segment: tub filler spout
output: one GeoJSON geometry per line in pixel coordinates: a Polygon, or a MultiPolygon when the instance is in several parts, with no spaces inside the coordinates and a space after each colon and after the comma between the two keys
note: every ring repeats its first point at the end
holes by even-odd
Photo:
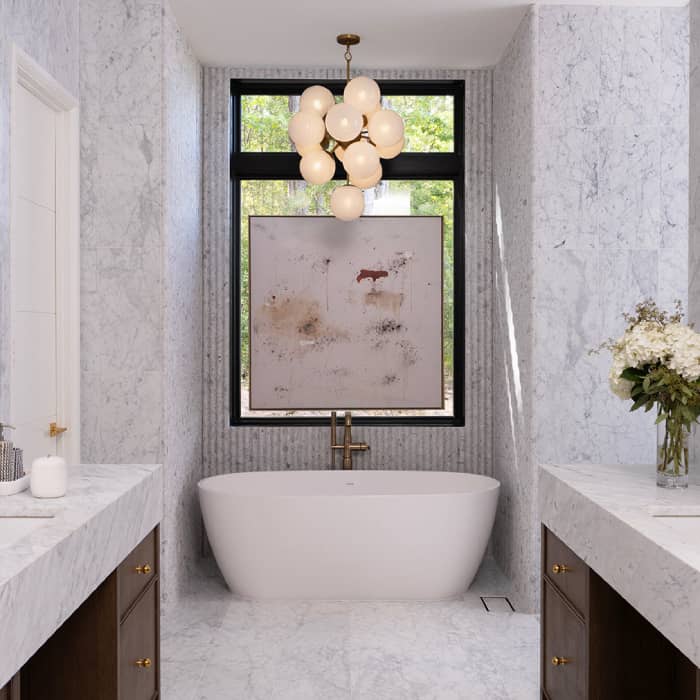
{"type": "Polygon", "coordinates": [[[337,415],[334,410],[331,414],[331,434],[330,438],[331,458],[331,468],[335,470],[335,454],[337,450],[342,450],[343,454],[343,469],[348,470],[352,470],[352,453],[355,451],[367,451],[370,449],[368,444],[363,442],[352,442],[352,435],[351,431],[352,423],[352,417],[349,411],[345,411],[344,426],[344,436],[342,444],[338,444],[336,427],[337,425],[337,415]]]}

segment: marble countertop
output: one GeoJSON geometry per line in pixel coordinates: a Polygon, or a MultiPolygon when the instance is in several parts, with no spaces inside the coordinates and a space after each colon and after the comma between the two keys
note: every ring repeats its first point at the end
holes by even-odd
{"type": "Polygon", "coordinates": [[[161,521],[163,508],[162,469],[160,465],[82,465],[70,469],[68,491],[64,498],[39,500],[32,498],[28,491],[12,496],[0,498],[0,517],[53,515],[46,523],[18,541],[0,549],[0,688],[27,661],[152,529],[161,521]]]}
{"type": "Polygon", "coordinates": [[[681,490],[669,490],[656,487],[654,465],[580,465],[543,465],[540,469],[539,499],[541,520],[547,526],[691,660],[700,668],[700,537],[695,537],[693,531],[700,533],[700,518],[684,532],[673,527],[674,518],[658,517],[673,515],[700,516],[700,480],[681,490]]]}

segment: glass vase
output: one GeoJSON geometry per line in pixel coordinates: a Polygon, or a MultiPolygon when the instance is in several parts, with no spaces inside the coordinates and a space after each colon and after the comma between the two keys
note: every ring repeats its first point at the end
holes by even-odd
{"type": "Polygon", "coordinates": [[[657,486],[665,488],[686,488],[688,484],[688,474],[691,458],[691,431],[684,425],[675,421],[665,420],[657,424],[657,486]]]}

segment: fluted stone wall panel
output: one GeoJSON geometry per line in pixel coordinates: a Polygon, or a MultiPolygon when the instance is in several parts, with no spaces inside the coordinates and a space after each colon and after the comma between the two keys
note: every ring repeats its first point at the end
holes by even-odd
{"type": "MultiPolygon", "coordinates": [[[[210,68],[204,70],[204,165],[203,184],[204,266],[204,476],[239,471],[325,468],[328,464],[327,427],[231,427],[229,397],[230,275],[231,231],[229,162],[230,146],[230,78],[287,79],[294,78],[343,79],[343,69],[210,68]]],[[[491,369],[491,246],[492,224],[491,152],[491,101],[492,75],[490,70],[462,71],[428,70],[422,71],[384,70],[362,72],[380,79],[464,79],[466,92],[466,358],[466,428],[422,427],[363,427],[356,431],[357,436],[370,443],[372,450],[356,460],[363,468],[448,470],[491,473],[491,369]]]]}

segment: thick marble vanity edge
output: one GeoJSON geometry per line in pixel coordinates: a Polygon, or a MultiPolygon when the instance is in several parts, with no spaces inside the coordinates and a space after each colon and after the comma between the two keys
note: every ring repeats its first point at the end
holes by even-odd
{"type": "Polygon", "coordinates": [[[26,662],[136,546],[161,520],[163,508],[162,465],[82,465],[71,469],[67,495],[61,499],[34,500],[27,492],[0,499],[0,516],[55,515],[46,524],[10,546],[0,549],[0,688],[26,662]]]}
{"type": "Polygon", "coordinates": [[[700,543],[678,533],[652,514],[680,512],[690,515],[700,514],[700,482],[692,484],[687,490],[671,491],[656,487],[653,465],[579,465],[541,465],[539,484],[540,520],[693,662],[700,667],[700,543]]]}

